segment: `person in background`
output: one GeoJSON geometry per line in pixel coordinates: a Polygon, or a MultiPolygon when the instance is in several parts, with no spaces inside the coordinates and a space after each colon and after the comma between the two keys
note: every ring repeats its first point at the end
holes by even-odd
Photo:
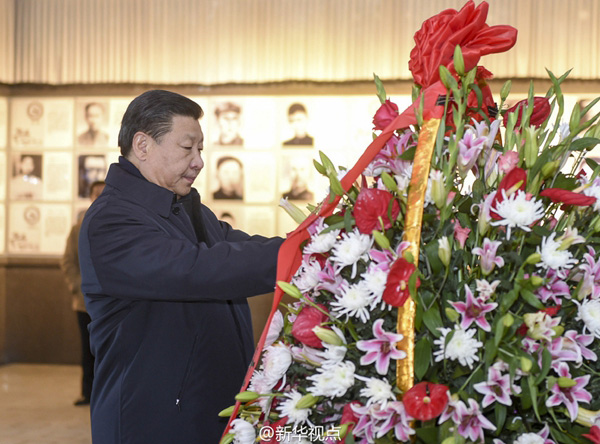
{"type": "MultiPolygon", "coordinates": [[[[94,374],[94,357],[91,352],[90,347],[90,340],[88,326],[91,320],[89,315],[86,310],[83,295],[81,291],[81,275],[79,263],[78,248],[78,241],[83,215],[72,228],[66,242],[64,253],[60,262],[60,266],[64,273],[68,287],[72,295],[72,307],[76,314],[80,333],[81,343],[81,365],[82,369],[81,392],[81,396],[73,404],[77,406],[89,405],[91,396],[94,374]]],[[[91,184],[90,198],[93,202],[102,192],[105,186],[104,181],[97,181],[91,184]]]]}
{"type": "Polygon", "coordinates": [[[80,232],[79,253],[85,302],[92,321],[89,326],[92,352],[95,356],[95,375],[91,401],[92,440],[96,444],[181,444],[218,443],[227,421],[217,413],[234,403],[253,354],[254,342],[247,298],[274,291],[278,250],[284,239],[248,235],[219,220],[211,210],[200,202],[200,197],[193,184],[204,165],[202,154],[204,137],[199,121],[203,111],[197,103],[179,94],[162,90],[151,90],[140,95],[130,103],[123,117],[118,140],[121,152],[118,163],[112,164],[106,178],[106,189],[86,212],[80,232]]]}

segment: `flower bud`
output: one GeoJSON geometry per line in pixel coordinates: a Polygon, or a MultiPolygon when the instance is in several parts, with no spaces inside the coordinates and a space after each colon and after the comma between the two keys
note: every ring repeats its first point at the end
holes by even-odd
{"type": "Polygon", "coordinates": [[[512,83],[511,80],[507,80],[502,87],[500,93],[501,100],[504,101],[506,100],[510,92],[512,83]]]}
{"type": "Polygon", "coordinates": [[[459,315],[457,311],[450,307],[446,307],[445,309],[445,313],[448,319],[452,322],[456,322],[459,318],[460,315],[459,315]]]}
{"type": "Polygon", "coordinates": [[[544,279],[541,277],[536,275],[529,277],[529,280],[533,286],[537,287],[541,286],[544,282],[544,279]]]}
{"type": "Polygon", "coordinates": [[[319,400],[320,398],[315,396],[311,394],[307,394],[298,400],[298,401],[295,406],[296,409],[305,409],[310,408],[316,404],[319,400]]]}
{"type": "Polygon", "coordinates": [[[512,326],[514,322],[514,318],[511,313],[506,313],[502,318],[502,322],[504,326],[508,328],[512,326]]]}
{"type": "Polygon", "coordinates": [[[218,416],[221,417],[230,417],[232,414],[235,408],[235,406],[233,405],[229,407],[225,409],[224,409],[218,413],[218,416]]]}
{"type": "Polygon", "coordinates": [[[600,416],[600,411],[594,411],[583,408],[580,405],[578,408],[576,421],[577,423],[586,427],[590,427],[594,425],[600,416]]]}
{"type": "Polygon", "coordinates": [[[562,335],[564,332],[564,327],[560,325],[558,325],[554,327],[551,329],[555,332],[555,336],[557,337],[562,336],[562,335]]]}
{"type": "Polygon", "coordinates": [[[438,255],[441,261],[445,267],[449,267],[451,256],[451,249],[448,237],[444,236],[438,240],[438,255]]]}
{"type": "Polygon", "coordinates": [[[432,174],[430,178],[431,182],[431,197],[435,204],[437,208],[441,210],[446,205],[446,201],[448,194],[446,191],[445,186],[443,174],[432,174]]]}
{"type": "Polygon", "coordinates": [[[600,230],[600,217],[595,223],[593,227],[594,232],[599,232],[600,230]]]}
{"type": "Polygon", "coordinates": [[[539,263],[541,260],[541,254],[539,253],[532,253],[532,254],[528,256],[525,262],[526,264],[530,264],[533,265],[539,263]]]}
{"type": "Polygon", "coordinates": [[[442,444],[454,444],[456,443],[456,439],[452,436],[450,436],[442,441],[442,444]]]}
{"type": "Polygon", "coordinates": [[[251,391],[245,391],[238,393],[235,397],[236,401],[245,402],[253,401],[254,400],[258,399],[260,395],[258,393],[251,391]]]}
{"type": "Polygon", "coordinates": [[[294,285],[284,281],[277,281],[277,285],[288,295],[292,297],[297,299],[301,299],[302,298],[302,294],[298,288],[294,285]]]}
{"type": "Polygon", "coordinates": [[[372,233],[374,237],[375,241],[379,247],[380,247],[384,250],[386,250],[390,249],[390,243],[388,239],[382,232],[375,230],[372,233]]]}
{"type": "Polygon", "coordinates": [[[343,344],[342,340],[335,332],[330,329],[324,328],[319,326],[315,326],[312,330],[319,339],[324,342],[332,345],[339,346],[343,344]]]}
{"type": "Polygon", "coordinates": [[[463,76],[465,73],[465,67],[464,60],[461,49],[459,45],[455,47],[453,59],[454,64],[454,68],[456,72],[459,76],[463,76]]]}
{"type": "Polygon", "coordinates": [[[233,433],[228,433],[223,437],[219,443],[220,444],[231,444],[235,438],[235,434],[233,433]]]}
{"type": "Polygon", "coordinates": [[[552,176],[556,171],[560,164],[560,162],[556,161],[552,161],[554,162],[549,162],[543,165],[541,170],[542,176],[543,178],[547,178],[552,176]]]}
{"type": "Polygon", "coordinates": [[[564,377],[559,377],[557,380],[559,387],[564,388],[568,388],[573,387],[577,385],[577,381],[573,380],[572,378],[564,377]]]}
{"type": "Polygon", "coordinates": [[[524,155],[525,163],[527,168],[531,168],[535,163],[537,159],[538,155],[539,148],[538,144],[537,137],[539,130],[535,129],[535,127],[531,126],[525,129],[525,134],[524,155]]]}
{"type": "Polygon", "coordinates": [[[295,205],[293,203],[289,202],[287,198],[280,198],[279,206],[285,210],[292,218],[295,222],[299,224],[303,222],[307,217],[302,210],[295,205]]]}
{"type": "Polygon", "coordinates": [[[533,365],[532,361],[528,358],[524,357],[521,357],[520,362],[520,366],[523,372],[528,373],[531,371],[533,365]]]}
{"type": "Polygon", "coordinates": [[[338,426],[336,427],[338,434],[337,432],[336,437],[338,436],[342,439],[345,438],[349,430],[350,425],[349,423],[345,423],[338,426]]]}

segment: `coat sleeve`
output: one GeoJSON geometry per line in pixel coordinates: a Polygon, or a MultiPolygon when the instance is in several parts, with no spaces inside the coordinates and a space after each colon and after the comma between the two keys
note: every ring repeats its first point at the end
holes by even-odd
{"type": "Polygon", "coordinates": [[[80,256],[84,256],[81,247],[89,251],[90,261],[82,260],[82,267],[92,266],[93,270],[81,269],[85,276],[83,286],[86,292],[95,293],[99,292],[121,298],[179,301],[222,300],[241,298],[269,292],[274,290],[278,249],[284,239],[249,235],[236,230],[223,232],[223,225],[209,221],[209,229],[221,232],[219,240],[209,246],[205,243],[193,242],[181,233],[175,237],[172,231],[172,226],[166,227],[156,214],[141,214],[126,207],[110,204],[84,220],[80,241],[80,256]]]}

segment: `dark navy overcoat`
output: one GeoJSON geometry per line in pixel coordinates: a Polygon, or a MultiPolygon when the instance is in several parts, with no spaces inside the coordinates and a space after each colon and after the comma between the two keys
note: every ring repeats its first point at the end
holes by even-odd
{"type": "Polygon", "coordinates": [[[129,161],[121,157],[109,170],[104,191],[87,212],[81,230],[79,246],[83,289],[87,309],[92,319],[90,326],[91,347],[96,358],[95,375],[91,405],[92,435],[94,444],[217,444],[226,422],[216,414],[234,403],[234,396],[239,390],[253,351],[251,319],[246,297],[273,291],[275,283],[276,259],[282,239],[251,236],[219,221],[207,207],[201,204],[197,191],[178,201],[170,191],[147,181],[129,161]]]}

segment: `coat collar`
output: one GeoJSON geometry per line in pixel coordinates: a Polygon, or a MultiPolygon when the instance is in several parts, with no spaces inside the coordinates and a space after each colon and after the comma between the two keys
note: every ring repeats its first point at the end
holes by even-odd
{"type": "MultiPolygon", "coordinates": [[[[170,217],[172,205],[177,202],[177,197],[173,192],[148,181],[132,163],[121,155],[118,162],[110,166],[106,179],[107,184],[114,187],[140,205],[166,218],[170,217]]],[[[199,194],[193,187],[189,196],[193,199],[199,194]]]]}

